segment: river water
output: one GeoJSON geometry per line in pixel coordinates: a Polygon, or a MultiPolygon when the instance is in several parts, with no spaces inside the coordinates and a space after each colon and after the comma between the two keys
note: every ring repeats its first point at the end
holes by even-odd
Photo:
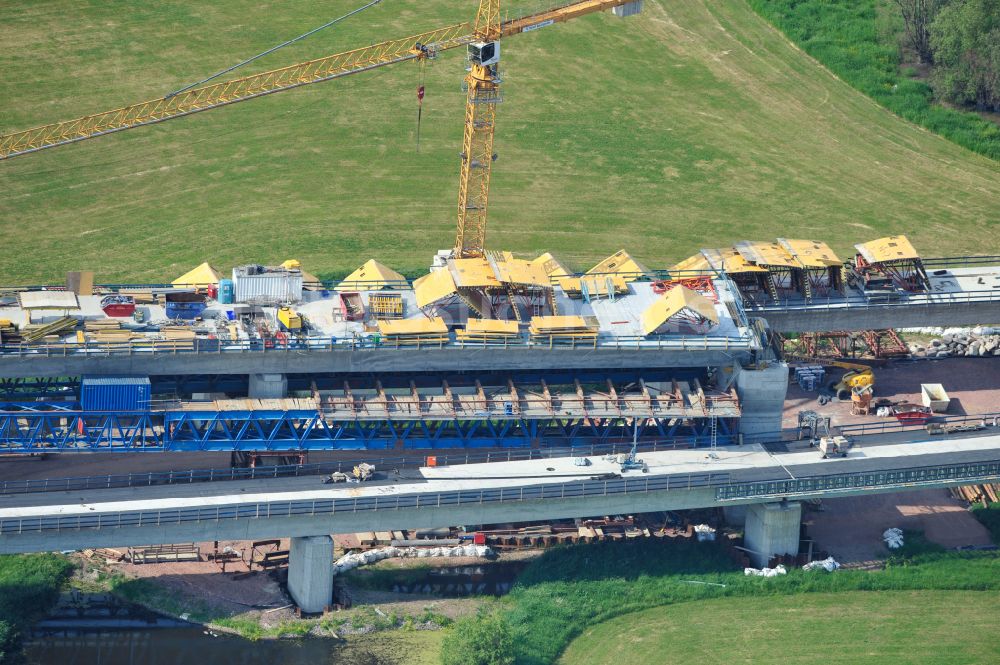
{"type": "Polygon", "coordinates": [[[48,617],[36,626],[26,646],[27,663],[31,665],[198,665],[351,665],[354,658],[339,642],[330,639],[268,640],[253,642],[234,636],[209,634],[203,628],[161,616],[104,594],[73,594],[63,596],[48,617]]]}

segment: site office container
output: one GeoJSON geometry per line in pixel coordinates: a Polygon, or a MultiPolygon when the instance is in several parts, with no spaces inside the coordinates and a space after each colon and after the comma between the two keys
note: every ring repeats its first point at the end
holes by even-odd
{"type": "Polygon", "coordinates": [[[298,302],[302,300],[303,285],[302,274],[300,270],[259,266],[244,266],[233,269],[234,301],[240,303],[261,303],[274,304],[292,302],[298,302]]]}
{"type": "Polygon", "coordinates": [[[102,377],[84,376],[81,382],[81,405],[84,411],[113,411],[117,412],[136,411],[146,411],[150,410],[151,390],[149,377],[130,377],[118,376],[102,377]]]}

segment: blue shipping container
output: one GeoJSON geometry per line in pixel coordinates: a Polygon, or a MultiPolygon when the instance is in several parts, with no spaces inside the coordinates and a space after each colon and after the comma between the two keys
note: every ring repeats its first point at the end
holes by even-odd
{"type": "Polygon", "coordinates": [[[118,412],[133,411],[149,411],[151,395],[150,381],[148,377],[90,377],[84,376],[81,382],[81,405],[84,411],[114,411],[118,412]]]}

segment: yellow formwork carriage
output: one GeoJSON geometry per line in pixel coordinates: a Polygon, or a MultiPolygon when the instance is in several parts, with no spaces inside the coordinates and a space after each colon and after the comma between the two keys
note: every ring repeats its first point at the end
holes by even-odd
{"type": "Polygon", "coordinates": [[[610,297],[610,295],[623,295],[629,292],[628,281],[624,276],[617,274],[610,275],[594,275],[579,277],[564,277],[557,280],[558,285],[568,297],[579,298],[583,296],[584,287],[590,296],[595,298],[610,297]]]}
{"type": "Polygon", "coordinates": [[[681,315],[686,320],[676,322],[673,328],[680,331],[686,323],[694,330],[705,332],[712,327],[719,324],[720,318],[713,302],[699,293],[684,286],[677,286],[644,310],[641,319],[642,329],[646,335],[662,332],[671,327],[672,320],[681,315]],[[699,324],[703,324],[705,329],[699,330],[699,324]]]}
{"type": "Polygon", "coordinates": [[[919,260],[920,256],[915,248],[905,235],[895,235],[881,238],[868,242],[855,245],[855,247],[864,260],[871,264],[895,261],[919,260]]]}
{"type": "Polygon", "coordinates": [[[494,269],[494,274],[500,283],[551,288],[549,277],[543,266],[527,260],[515,258],[512,253],[511,252],[488,253],[488,260],[494,269]]]}
{"type": "Polygon", "coordinates": [[[787,251],[779,242],[749,241],[742,241],[734,244],[734,249],[747,261],[758,266],[768,266],[793,269],[798,269],[802,268],[794,256],[787,251]]]}
{"type": "Polygon", "coordinates": [[[842,262],[833,251],[825,242],[809,240],[778,238],[778,243],[804,267],[810,269],[836,267],[842,265],[842,262]]]}
{"type": "Polygon", "coordinates": [[[755,265],[746,260],[735,248],[712,249],[703,249],[701,253],[712,268],[723,271],[729,274],[760,273],[767,273],[766,269],[755,265]]]}

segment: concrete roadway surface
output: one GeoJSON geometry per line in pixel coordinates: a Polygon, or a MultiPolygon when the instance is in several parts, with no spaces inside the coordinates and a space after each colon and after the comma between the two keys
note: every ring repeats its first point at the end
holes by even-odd
{"type": "MultiPolygon", "coordinates": [[[[28,517],[161,510],[165,509],[343,498],[410,495],[423,493],[526,486],[583,480],[603,474],[621,473],[618,463],[595,455],[586,467],[576,466],[572,457],[402,470],[398,473],[379,468],[379,479],[361,484],[324,484],[320,476],[216,482],[0,496],[0,520],[28,517]]],[[[770,480],[970,462],[1000,460],[1000,435],[994,427],[965,436],[931,436],[914,432],[859,438],[846,458],[821,459],[819,452],[806,442],[722,447],[713,454],[705,448],[641,453],[638,457],[648,464],[648,473],[636,470],[620,474],[626,478],[699,475],[716,474],[715,479],[736,482],[770,480]],[[910,441],[899,441],[904,435],[920,437],[910,441]]]]}

